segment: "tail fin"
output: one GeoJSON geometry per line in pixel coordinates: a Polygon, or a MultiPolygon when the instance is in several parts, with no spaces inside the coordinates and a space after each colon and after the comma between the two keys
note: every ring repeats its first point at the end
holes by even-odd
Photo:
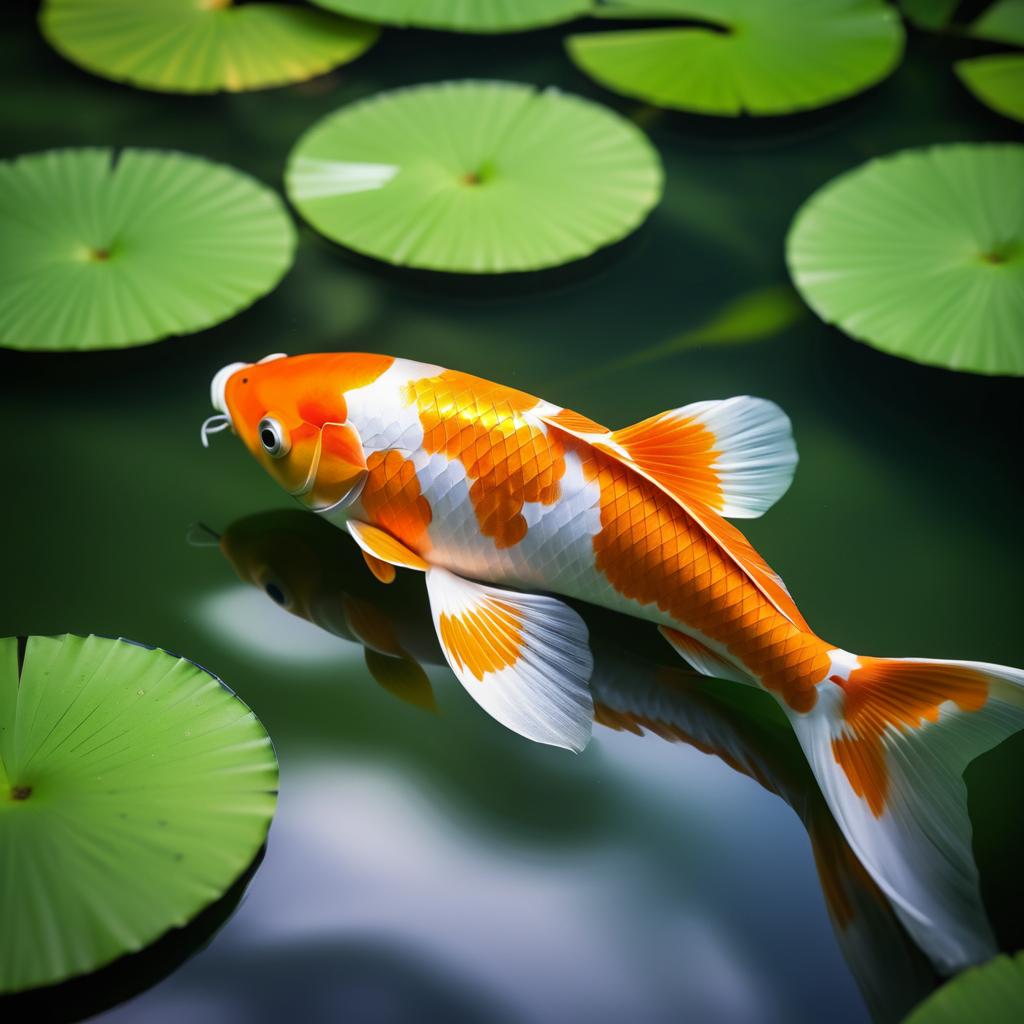
{"type": "Polygon", "coordinates": [[[971,828],[962,773],[972,760],[1024,726],[1024,671],[985,663],[908,659],[859,658],[833,650],[833,674],[819,686],[816,707],[804,714],[789,711],[798,738],[831,810],[852,848],[891,902],[907,930],[940,970],[949,972],[993,956],[996,943],[982,902],[971,844],[971,828]]]}

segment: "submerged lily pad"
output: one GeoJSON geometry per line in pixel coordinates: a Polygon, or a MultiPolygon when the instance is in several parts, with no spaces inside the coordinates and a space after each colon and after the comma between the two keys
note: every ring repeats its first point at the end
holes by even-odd
{"type": "Polygon", "coordinates": [[[1019,953],[1014,957],[1000,955],[982,965],[968,969],[949,981],[918,1006],[906,1019],[904,1024],[962,1024],[966,1021],[976,1021],[988,1024],[1018,1024],[1024,1004],[1024,953],[1019,953]]]}
{"type": "Polygon", "coordinates": [[[303,81],[355,59],[376,41],[379,33],[375,27],[299,6],[270,3],[235,5],[232,0],[46,0],[40,19],[44,36],[63,56],[92,73],[147,89],[172,92],[203,93],[250,90],[303,81]]]}
{"type": "Polygon", "coordinates": [[[923,29],[935,30],[945,27],[951,19],[954,12],[961,0],[900,0],[900,8],[907,19],[916,26],[923,29]]]}
{"type": "MultiPolygon", "coordinates": [[[[1007,52],[961,60],[954,65],[957,75],[977,99],[998,113],[1019,121],[1024,121],[1024,53],[1007,52]]],[[[1020,0],[998,0],[970,25],[967,34],[980,39],[1024,47],[1024,2],[1020,0]]]]}
{"type": "Polygon", "coordinates": [[[388,92],[346,107],[321,120],[301,138],[290,155],[285,178],[288,195],[301,214],[324,235],[356,251],[395,264],[450,272],[485,273],[532,270],[576,260],[626,236],[641,223],[661,195],[662,171],[657,153],[638,128],[608,109],[574,96],[513,83],[466,81],[416,87],[388,92]]]}
{"type": "Polygon", "coordinates": [[[524,30],[557,24],[587,13],[593,6],[592,0],[312,0],[319,6],[329,10],[374,22],[398,26],[449,30],[472,33],[497,33],[524,30]]]}
{"type": "Polygon", "coordinates": [[[1019,121],[1024,121],[1024,54],[1009,53],[967,59],[957,62],[954,66],[956,73],[976,98],[996,112],[1019,121]]]}
{"type": "Polygon", "coordinates": [[[226,319],[272,289],[291,265],[295,244],[295,230],[278,195],[240,172],[189,155],[142,150],[74,149],[27,155],[0,164],[0,331],[0,345],[19,349],[84,349],[115,348],[150,342],[169,335],[195,331],[226,319]]]}
{"type": "Polygon", "coordinates": [[[251,711],[214,677],[189,661],[127,641],[69,636],[29,638],[22,653],[15,638],[0,639],[0,921],[0,992],[22,991],[82,974],[145,946],[219,898],[246,869],[264,843],[276,801],[277,765],[269,737],[251,711]]]}
{"type": "Polygon", "coordinates": [[[822,106],[860,92],[888,75],[900,61],[904,36],[902,24],[894,9],[882,0],[611,0],[596,12],[606,17],[658,20],[658,26],[572,35],[567,42],[569,54],[581,69],[608,89],[664,107],[711,115],[778,115],[822,106]],[[688,23],[677,27],[663,24],[672,18],[688,23]]]}
{"type": "Polygon", "coordinates": [[[788,235],[787,256],[791,274],[806,303],[823,319],[879,349],[921,363],[987,374],[1024,374],[1024,146],[1013,144],[957,144],[907,151],[870,162],[830,182],[803,204],[788,235]]]}
{"type": "Polygon", "coordinates": [[[1008,44],[1024,46],[1024,0],[996,0],[969,26],[968,34],[975,38],[1008,44]]]}

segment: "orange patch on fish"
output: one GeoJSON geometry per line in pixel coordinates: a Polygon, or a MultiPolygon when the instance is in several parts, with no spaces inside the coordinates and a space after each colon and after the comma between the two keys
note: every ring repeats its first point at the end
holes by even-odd
{"type": "Polygon", "coordinates": [[[568,409],[562,409],[550,418],[559,425],[571,431],[596,434],[608,433],[607,428],[583,415],[568,409]]]}
{"type": "Polygon", "coordinates": [[[536,397],[456,371],[445,371],[434,377],[415,380],[406,385],[406,401],[417,408],[424,433],[424,451],[461,461],[470,481],[470,497],[482,535],[493,538],[497,548],[510,548],[526,537],[527,523],[521,512],[527,501],[550,505],[558,499],[565,466],[563,446],[558,438],[549,438],[544,430],[527,421],[522,414],[538,405],[536,397]]]}
{"type": "Polygon", "coordinates": [[[454,662],[461,668],[465,668],[479,681],[487,674],[512,666],[517,662],[522,644],[521,615],[513,606],[496,598],[487,598],[478,610],[471,609],[457,614],[441,613],[438,631],[442,644],[454,662]]]}
{"type": "Polygon", "coordinates": [[[365,353],[307,355],[254,364],[238,371],[228,379],[225,394],[233,425],[250,448],[254,447],[258,422],[269,411],[280,418],[287,429],[295,429],[303,420],[318,428],[327,422],[342,423],[347,420],[347,407],[344,397],[345,391],[363,387],[373,382],[393,364],[394,357],[365,353]]]}
{"type": "Polygon", "coordinates": [[[726,646],[768,689],[778,692],[790,707],[805,713],[817,702],[816,684],[825,677],[830,666],[829,646],[785,617],[705,530],[675,500],[613,458],[582,444],[577,447],[587,479],[597,480],[600,490],[601,529],[593,538],[596,567],[622,595],[643,605],[654,605],[680,623],[726,646]]]}
{"type": "Polygon", "coordinates": [[[722,508],[722,490],[720,478],[712,466],[721,454],[715,447],[716,435],[691,417],[681,418],[673,413],[661,414],[615,432],[611,439],[628,451],[630,456],[639,467],[653,476],[674,494],[701,501],[714,509],[722,508]]]}
{"type": "Polygon", "coordinates": [[[429,503],[422,493],[413,462],[403,456],[401,452],[394,449],[372,453],[367,460],[368,475],[360,499],[369,521],[392,535],[415,552],[421,554],[429,549],[428,528],[432,520],[432,511],[429,503]]]}
{"type": "Polygon", "coordinates": [[[876,818],[885,810],[890,783],[885,756],[884,734],[887,728],[903,731],[938,721],[941,705],[952,701],[961,711],[972,712],[984,707],[988,697],[988,683],[983,673],[961,666],[938,663],[900,661],[894,662],[872,658],[859,658],[860,667],[852,671],[847,681],[836,675],[831,679],[844,690],[843,718],[847,731],[832,741],[833,755],[844,771],[855,793],[866,800],[876,818]]]}

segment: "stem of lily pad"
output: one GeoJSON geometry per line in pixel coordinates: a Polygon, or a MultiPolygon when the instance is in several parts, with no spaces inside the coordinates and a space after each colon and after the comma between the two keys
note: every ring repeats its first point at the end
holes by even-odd
{"type": "Polygon", "coordinates": [[[10,791],[11,799],[17,801],[22,801],[31,796],[32,792],[31,786],[13,786],[10,791]]]}

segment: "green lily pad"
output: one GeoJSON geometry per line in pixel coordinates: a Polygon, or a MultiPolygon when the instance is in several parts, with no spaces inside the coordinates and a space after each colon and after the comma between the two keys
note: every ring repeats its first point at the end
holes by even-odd
{"type": "Polygon", "coordinates": [[[957,75],[977,99],[998,113],[1019,121],[1024,121],[1024,54],[1008,53],[967,59],[957,62],[954,66],[957,75]]]}
{"type": "Polygon", "coordinates": [[[637,227],[660,198],[663,178],[659,156],[639,129],[610,110],[574,96],[513,83],[466,81],[415,87],[381,94],[333,113],[315,125],[298,141],[289,158],[285,179],[288,196],[304,217],[324,235],[358,252],[395,264],[449,272],[488,273],[532,270],[570,262],[624,237],[637,227]]]}
{"type": "Polygon", "coordinates": [[[572,35],[566,42],[570,56],[583,71],[609,89],[663,107],[710,115],[778,115],[823,106],[860,92],[887,76],[900,62],[905,34],[895,10],[881,0],[610,0],[601,10],[607,16],[658,20],[659,26],[572,35]],[[663,23],[671,19],[705,23],[666,27],[663,23]]]}
{"type": "Polygon", "coordinates": [[[472,33],[502,33],[549,26],[570,20],[588,12],[593,6],[593,0],[312,0],[319,6],[329,10],[374,22],[398,26],[449,30],[472,33]]]}
{"type": "Polygon", "coordinates": [[[94,74],[147,89],[170,92],[203,93],[250,90],[304,81],[357,58],[378,39],[378,28],[303,7],[270,3],[236,5],[230,0],[46,0],[40,17],[41,29],[51,45],[69,60],[94,74]]]}
{"type": "Polygon", "coordinates": [[[279,196],[239,171],[184,154],[140,150],[78,149],[50,151],[0,162],[0,302],[0,346],[23,349],[100,349],[142,344],[171,335],[195,331],[226,319],[272,289],[291,265],[295,244],[295,230],[279,196]]]}
{"type": "MultiPolygon", "coordinates": [[[[957,75],[977,99],[997,113],[1024,122],[1024,53],[1009,52],[961,60],[954,65],[957,75]]],[[[1024,47],[1024,0],[998,0],[968,27],[968,34],[975,38],[1024,47]]]]}
{"type": "Polygon", "coordinates": [[[870,162],[828,183],[804,204],[791,227],[787,244],[788,267],[803,298],[821,318],[881,350],[921,363],[986,374],[1024,375],[1024,144],[955,144],[902,152],[870,162]]]}
{"type": "Polygon", "coordinates": [[[975,38],[1014,45],[1024,46],[1024,0],[996,0],[968,27],[968,34],[975,38]]]}
{"type": "Polygon", "coordinates": [[[277,764],[269,738],[252,712],[212,675],[186,660],[123,640],[69,636],[28,638],[21,662],[16,638],[0,639],[0,939],[0,993],[21,991],[79,975],[146,946],[217,900],[246,869],[265,841],[276,800],[277,764]]]}
{"type": "Polygon", "coordinates": [[[934,30],[944,28],[950,21],[961,0],[900,0],[900,8],[907,19],[916,26],[923,29],[934,30]]]}
{"type": "Polygon", "coordinates": [[[1019,1024],[1024,1006],[1024,953],[1019,953],[1014,957],[1001,955],[980,966],[968,969],[948,982],[917,1007],[905,1020],[903,1024],[962,1024],[968,1020],[986,1024],[1019,1024]]]}

